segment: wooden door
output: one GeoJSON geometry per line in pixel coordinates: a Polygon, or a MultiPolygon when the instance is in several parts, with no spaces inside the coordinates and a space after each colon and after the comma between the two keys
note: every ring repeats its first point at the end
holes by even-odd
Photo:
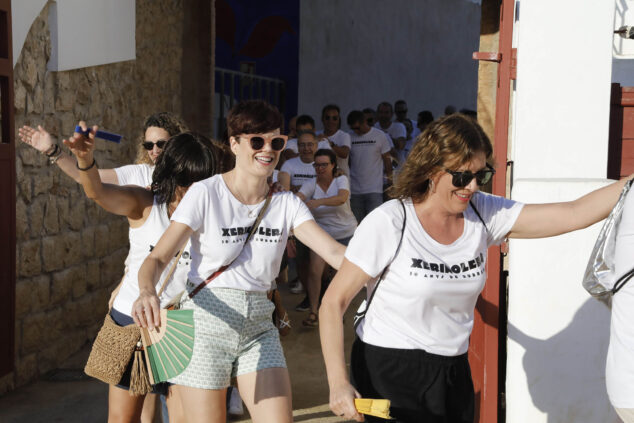
{"type": "Polygon", "coordinates": [[[15,270],[16,248],[15,217],[16,192],[14,126],[13,75],[11,22],[11,0],[0,0],[0,176],[0,340],[0,377],[13,371],[14,361],[15,319],[15,285],[16,277],[15,270]]]}
{"type": "Polygon", "coordinates": [[[612,84],[610,118],[609,146],[608,155],[608,178],[613,179],[617,179],[634,173],[634,87],[621,87],[619,83],[612,84]]]}
{"type": "MultiPolygon", "coordinates": [[[[503,391],[506,372],[506,296],[506,281],[501,247],[493,247],[488,250],[487,269],[487,282],[477,304],[473,331],[470,340],[469,357],[476,396],[476,422],[482,423],[505,422],[503,391]]],[[[515,0],[500,0],[499,52],[491,54],[481,53],[473,57],[499,62],[496,97],[496,107],[494,141],[494,155],[498,163],[492,186],[492,192],[497,195],[507,196],[507,173],[506,169],[511,88],[515,73],[516,56],[512,44],[515,0]]]]}

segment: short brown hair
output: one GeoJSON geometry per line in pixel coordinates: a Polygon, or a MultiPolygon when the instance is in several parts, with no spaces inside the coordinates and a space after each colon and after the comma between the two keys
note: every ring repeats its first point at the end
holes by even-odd
{"type": "Polygon", "coordinates": [[[238,103],[230,110],[227,116],[227,127],[229,137],[234,137],[241,134],[260,134],[269,132],[277,129],[281,129],[283,119],[281,114],[276,107],[265,101],[261,100],[246,100],[238,103]]]}
{"type": "Polygon", "coordinates": [[[443,117],[429,124],[418,138],[392,188],[390,193],[393,197],[404,199],[410,197],[415,201],[420,201],[424,199],[428,192],[431,177],[445,166],[461,165],[470,161],[474,155],[480,152],[485,153],[487,162],[491,162],[493,150],[490,140],[481,127],[473,118],[460,114],[451,114],[443,117]]]}

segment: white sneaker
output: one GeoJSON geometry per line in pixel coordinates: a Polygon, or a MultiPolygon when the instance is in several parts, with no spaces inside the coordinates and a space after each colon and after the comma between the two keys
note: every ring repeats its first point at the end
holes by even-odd
{"type": "Polygon", "coordinates": [[[239,416],[244,414],[243,408],[243,404],[241,398],[239,394],[238,388],[232,387],[230,395],[228,411],[228,414],[239,416]]]}
{"type": "Polygon", "coordinates": [[[303,286],[299,280],[295,280],[295,281],[290,283],[290,287],[289,289],[291,293],[296,294],[300,294],[304,292],[304,290],[303,286]]]}

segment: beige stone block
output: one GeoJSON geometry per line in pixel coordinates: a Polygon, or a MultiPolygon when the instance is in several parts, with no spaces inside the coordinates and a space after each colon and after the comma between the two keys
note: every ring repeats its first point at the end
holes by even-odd
{"type": "Polygon", "coordinates": [[[19,155],[22,161],[23,165],[28,166],[34,166],[40,168],[45,165],[45,157],[39,152],[36,149],[21,143],[18,149],[19,155]]]}
{"type": "Polygon", "coordinates": [[[18,276],[23,277],[34,276],[40,273],[42,269],[42,263],[40,250],[41,246],[40,239],[30,241],[26,241],[19,244],[20,256],[18,276]]]}
{"type": "MultiPolygon", "coordinates": [[[[70,193],[70,199],[68,203],[68,210],[65,218],[71,229],[78,231],[84,227],[84,223],[86,212],[86,200],[84,195],[78,191],[70,193]]],[[[94,249],[94,230],[92,239],[93,245],[88,246],[91,248],[88,251],[84,250],[84,256],[92,256],[94,249]]],[[[82,246],[86,248],[87,244],[82,246]]],[[[84,237],[82,233],[82,241],[84,237]]]]}
{"type": "Polygon", "coordinates": [[[48,272],[59,270],[63,268],[66,250],[64,239],[65,235],[61,234],[59,235],[49,236],[42,239],[42,257],[44,270],[48,272]]]}
{"type": "Polygon", "coordinates": [[[72,288],[73,298],[76,299],[81,297],[86,294],[87,290],[86,267],[85,265],[80,265],[76,267],[81,268],[81,274],[78,278],[74,279],[72,288]]]}
{"type": "Polygon", "coordinates": [[[14,99],[15,113],[23,113],[25,109],[26,105],[26,96],[27,94],[26,89],[21,82],[16,80],[14,87],[14,99]]]}
{"type": "Polygon", "coordinates": [[[102,299],[102,295],[98,292],[91,293],[83,297],[77,302],[78,308],[78,324],[84,327],[92,325],[101,320],[102,321],[107,311],[107,300],[103,301],[102,299]]]}
{"type": "Polygon", "coordinates": [[[2,377],[0,377],[0,396],[14,389],[15,387],[15,374],[16,373],[12,372],[2,377]]]}
{"type": "MultiPolygon", "coordinates": [[[[59,217],[60,231],[64,232],[69,230],[70,224],[69,226],[70,215],[70,210],[69,205],[70,197],[70,193],[67,192],[67,196],[56,195],[56,200],[59,217]]],[[[80,228],[75,229],[79,230],[80,228]]]]}
{"type": "Polygon", "coordinates": [[[44,107],[44,91],[42,86],[39,83],[34,89],[31,98],[32,102],[30,106],[30,112],[37,114],[42,114],[44,107]]]}
{"type": "Polygon", "coordinates": [[[38,351],[51,339],[52,329],[48,313],[40,312],[41,313],[30,314],[23,319],[22,326],[22,353],[26,354],[38,351]]]}
{"type": "Polygon", "coordinates": [[[72,292],[75,281],[79,276],[78,273],[77,268],[71,268],[54,273],[52,278],[50,304],[53,306],[66,303],[72,300],[72,292]]]}
{"type": "Polygon", "coordinates": [[[84,229],[79,233],[81,233],[82,251],[84,258],[90,258],[94,257],[95,253],[95,227],[89,227],[84,229]]]}
{"type": "Polygon", "coordinates": [[[80,232],[68,232],[64,234],[64,245],[66,250],[64,257],[64,266],[66,267],[73,266],[82,262],[83,258],[82,250],[81,237],[80,232]]]}
{"type": "Polygon", "coordinates": [[[102,257],[100,268],[100,285],[106,287],[118,284],[124,274],[125,249],[122,255],[121,251],[103,258],[102,257]]]}
{"type": "Polygon", "coordinates": [[[34,353],[32,353],[21,357],[17,360],[15,374],[16,372],[16,382],[17,386],[21,386],[31,381],[37,377],[37,355],[34,353]]]}
{"type": "Polygon", "coordinates": [[[31,237],[40,237],[43,231],[43,224],[44,218],[46,197],[41,196],[35,199],[28,207],[29,215],[29,228],[31,237]]]}
{"type": "Polygon", "coordinates": [[[30,312],[37,312],[45,310],[49,304],[51,284],[49,275],[41,275],[30,279],[22,279],[17,282],[16,287],[16,318],[21,318],[25,316],[30,312]]]}
{"type": "Polygon", "coordinates": [[[46,194],[50,192],[53,186],[53,180],[52,176],[49,171],[44,170],[40,172],[31,176],[32,180],[33,190],[33,195],[36,196],[43,193],[46,194]]]}
{"type": "Polygon", "coordinates": [[[107,225],[103,224],[95,227],[95,257],[105,257],[108,253],[108,248],[109,230],[107,225]]]}
{"type": "Polygon", "coordinates": [[[25,54],[27,55],[23,55],[22,66],[21,72],[17,73],[16,76],[19,75],[20,79],[24,84],[26,89],[30,91],[34,89],[36,86],[38,78],[37,65],[34,57],[29,54],[25,54]]]}
{"type": "Polygon", "coordinates": [[[100,259],[94,259],[86,262],[86,277],[85,277],[87,284],[87,289],[92,292],[100,286],[101,277],[100,276],[100,259]]]}
{"type": "Polygon", "coordinates": [[[109,228],[109,251],[114,252],[121,248],[127,248],[129,244],[129,223],[126,218],[120,217],[110,223],[109,228]]]}
{"type": "Polygon", "coordinates": [[[17,198],[16,203],[16,237],[18,241],[22,241],[28,239],[29,233],[29,226],[28,219],[27,208],[24,202],[21,198],[17,198]]]}
{"type": "Polygon", "coordinates": [[[57,72],[50,72],[46,71],[44,79],[44,97],[43,112],[49,114],[56,114],[55,105],[55,94],[56,78],[55,76],[57,72]]]}
{"type": "Polygon", "coordinates": [[[45,206],[44,221],[44,228],[48,234],[54,234],[58,233],[60,229],[59,220],[59,216],[56,196],[48,195],[47,201],[45,206]]]}
{"type": "Polygon", "coordinates": [[[31,203],[32,199],[32,189],[31,178],[22,174],[24,176],[18,177],[17,183],[19,194],[24,200],[26,204],[31,203]]]}

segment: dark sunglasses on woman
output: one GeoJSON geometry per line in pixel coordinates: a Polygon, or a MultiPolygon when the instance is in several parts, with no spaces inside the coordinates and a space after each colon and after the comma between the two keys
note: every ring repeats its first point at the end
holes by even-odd
{"type": "Polygon", "coordinates": [[[145,140],[142,144],[143,148],[149,151],[153,149],[155,144],[160,150],[164,148],[167,142],[166,140],[160,140],[156,142],[146,141],[145,140]]]}
{"type": "Polygon", "coordinates": [[[468,170],[466,171],[453,171],[445,169],[446,172],[452,175],[452,183],[455,187],[460,188],[464,188],[475,178],[478,186],[482,186],[486,184],[490,181],[492,177],[495,173],[495,169],[488,164],[487,164],[485,169],[482,169],[474,173],[468,170]]]}
{"type": "Polygon", "coordinates": [[[247,139],[250,143],[251,148],[254,150],[260,150],[264,147],[264,143],[268,140],[271,144],[271,148],[276,151],[281,151],[284,147],[288,138],[286,135],[278,135],[264,136],[260,134],[243,134],[238,137],[247,139]]]}

